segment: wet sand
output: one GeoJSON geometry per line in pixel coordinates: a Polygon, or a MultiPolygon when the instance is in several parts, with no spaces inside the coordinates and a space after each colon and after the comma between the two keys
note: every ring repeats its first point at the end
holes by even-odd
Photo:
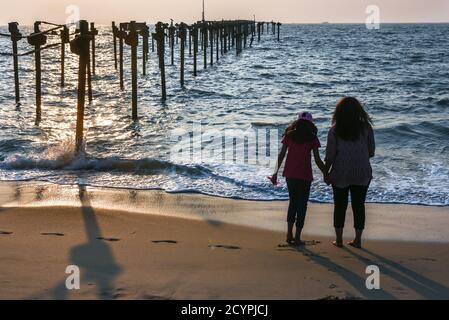
{"type": "MultiPolygon", "coordinates": [[[[284,239],[286,202],[259,202],[222,199],[199,195],[169,194],[159,191],[114,190],[25,183],[1,183],[0,191],[0,299],[337,299],[449,299],[449,243],[447,229],[449,222],[449,208],[393,205],[369,205],[367,239],[364,251],[351,248],[337,249],[332,246],[332,206],[313,204],[310,208],[305,238],[311,242],[303,248],[279,247],[284,239]],[[81,271],[81,290],[68,291],[65,286],[67,265],[77,265],[81,271]],[[381,274],[381,290],[366,290],[366,268],[371,265],[379,266],[381,274]]],[[[353,235],[351,228],[352,220],[348,219],[347,237],[353,235]]]]}

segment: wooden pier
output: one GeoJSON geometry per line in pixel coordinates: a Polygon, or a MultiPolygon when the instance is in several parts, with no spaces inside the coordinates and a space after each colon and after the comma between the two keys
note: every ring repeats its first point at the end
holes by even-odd
{"type": "MultiPolygon", "coordinates": [[[[260,43],[266,25],[266,34],[269,35],[269,26],[273,27],[271,33],[280,41],[280,31],[281,23],[269,22],[258,22],[249,20],[209,21],[202,20],[190,25],[185,23],[168,23],[158,22],[150,34],[150,28],[146,23],[133,21],[116,24],[112,21],[112,35],[111,44],[114,57],[114,70],[119,72],[118,88],[125,91],[124,78],[124,45],[131,46],[131,92],[132,100],[131,111],[133,120],[138,121],[138,51],[140,40],[142,44],[142,75],[146,76],[149,59],[151,38],[151,51],[155,52],[156,45],[157,61],[159,68],[162,101],[167,100],[166,73],[166,44],[170,50],[170,65],[175,65],[175,49],[178,45],[180,68],[180,86],[184,88],[186,81],[186,50],[188,46],[188,57],[193,60],[191,73],[193,78],[198,75],[198,58],[201,50],[204,69],[219,63],[220,59],[225,55],[234,51],[237,56],[241,54],[243,50],[252,47],[255,39],[260,43]]],[[[20,104],[20,89],[19,58],[28,55],[34,55],[35,77],[36,125],[42,120],[42,69],[41,52],[47,49],[60,46],[61,50],[60,79],[60,86],[65,87],[65,64],[66,54],[65,45],[70,44],[70,52],[79,56],[78,71],[76,142],[76,152],[82,152],[84,143],[84,115],[86,100],[86,86],[88,102],[93,102],[92,76],[97,74],[96,63],[96,38],[102,36],[96,28],[95,23],[82,20],[77,23],[77,27],[74,32],[70,33],[72,25],[63,25],[41,21],[36,21],[34,25],[34,32],[25,37],[20,31],[18,22],[11,22],[8,26],[9,34],[0,34],[0,36],[11,38],[12,52],[8,53],[0,52],[1,56],[11,56],[14,75],[15,98],[16,104],[20,104]],[[18,53],[18,42],[25,38],[32,49],[28,52],[18,53]],[[59,35],[59,42],[48,44],[48,35],[59,35]],[[50,26],[45,31],[40,30],[44,26],[50,26]]]]}

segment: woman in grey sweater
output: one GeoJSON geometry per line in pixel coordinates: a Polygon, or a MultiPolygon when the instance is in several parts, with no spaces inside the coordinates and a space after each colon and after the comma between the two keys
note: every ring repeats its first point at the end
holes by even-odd
{"type": "Polygon", "coordinates": [[[339,101],[335,110],[332,127],[329,132],[326,154],[326,183],[332,184],[334,196],[334,224],[337,239],[333,244],[338,247],[343,247],[343,234],[349,194],[351,194],[351,198],[356,234],[355,240],[348,244],[357,248],[362,248],[362,235],[365,228],[365,203],[367,194],[373,175],[370,160],[375,154],[375,141],[372,122],[370,117],[356,98],[346,97],[339,101]]]}

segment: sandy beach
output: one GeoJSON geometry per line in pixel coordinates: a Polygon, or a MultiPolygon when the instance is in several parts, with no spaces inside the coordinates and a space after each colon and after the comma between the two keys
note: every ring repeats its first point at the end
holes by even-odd
{"type": "MultiPolygon", "coordinates": [[[[449,299],[449,244],[446,228],[449,222],[449,208],[393,205],[369,205],[367,238],[364,251],[351,248],[337,249],[330,244],[332,237],[332,206],[323,204],[311,204],[305,238],[310,242],[303,248],[279,247],[285,237],[283,231],[287,202],[261,202],[232,200],[189,194],[170,194],[158,191],[117,190],[72,186],[59,186],[41,183],[1,183],[0,188],[0,299],[449,299]],[[81,290],[68,291],[65,286],[67,265],[77,265],[81,271],[81,290]],[[381,290],[366,290],[366,267],[377,264],[381,272],[381,290]]],[[[350,227],[345,234],[350,238],[354,232],[350,227]]],[[[352,219],[348,219],[347,226],[351,227],[352,219]]]]}

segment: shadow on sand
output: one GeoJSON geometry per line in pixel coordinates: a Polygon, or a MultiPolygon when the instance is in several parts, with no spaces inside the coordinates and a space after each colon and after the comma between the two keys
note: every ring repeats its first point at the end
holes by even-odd
{"type": "MultiPolygon", "coordinates": [[[[380,264],[381,274],[389,277],[395,280],[411,290],[412,290],[426,299],[436,300],[437,299],[449,299],[449,289],[443,285],[423,276],[423,275],[416,272],[398,263],[366,249],[362,249],[363,252],[373,257],[380,264]]],[[[365,262],[368,259],[355,252],[345,248],[346,251],[360,261],[365,262]]]]}
{"type": "MultiPolygon", "coordinates": [[[[114,294],[114,287],[113,282],[115,277],[121,273],[121,268],[116,262],[110,246],[103,241],[97,239],[102,237],[101,231],[96,218],[94,210],[91,205],[85,187],[79,185],[79,196],[82,206],[82,212],[88,243],[73,248],[70,252],[70,260],[71,264],[78,266],[81,271],[82,283],[96,287],[97,297],[100,299],[112,299],[114,294]]],[[[53,291],[53,297],[56,299],[65,299],[67,290],[64,282],[56,287],[53,291]]]]}
{"type": "Polygon", "coordinates": [[[310,250],[305,247],[289,247],[288,251],[296,251],[302,254],[307,257],[313,262],[317,264],[338,275],[355,289],[361,296],[357,296],[349,295],[343,298],[348,299],[358,299],[362,298],[364,299],[387,300],[393,300],[397,298],[383,289],[379,290],[368,290],[365,285],[366,279],[362,277],[358,274],[332,261],[328,258],[323,256],[316,252],[310,250]]]}
{"type": "MultiPolygon", "coordinates": [[[[98,299],[106,300],[115,298],[114,279],[122,272],[122,268],[116,262],[111,248],[107,243],[98,239],[103,237],[94,211],[92,207],[87,193],[85,187],[79,185],[79,196],[82,206],[82,213],[87,239],[87,243],[72,248],[69,253],[70,264],[79,267],[81,274],[81,286],[88,286],[95,287],[98,299]]],[[[67,294],[69,293],[64,280],[51,290],[51,299],[63,300],[68,298],[67,294]]]]}
{"type": "MultiPolygon", "coordinates": [[[[371,256],[371,258],[363,256],[354,251],[344,247],[343,250],[367,266],[376,264],[380,267],[381,275],[386,276],[394,280],[426,299],[449,299],[449,288],[410,269],[397,262],[391,260],[366,249],[359,251],[371,256]]],[[[290,247],[289,251],[296,251],[310,258],[310,260],[335,273],[348,283],[365,299],[395,300],[397,297],[383,289],[377,290],[368,290],[365,285],[367,279],[319,254],[304,247],[290,247]]],[[[408,291],[403,288],[399,288],[404,294],[408,291]]],[[[346,297],[349,299],[358,297],[346,297]]]]}

